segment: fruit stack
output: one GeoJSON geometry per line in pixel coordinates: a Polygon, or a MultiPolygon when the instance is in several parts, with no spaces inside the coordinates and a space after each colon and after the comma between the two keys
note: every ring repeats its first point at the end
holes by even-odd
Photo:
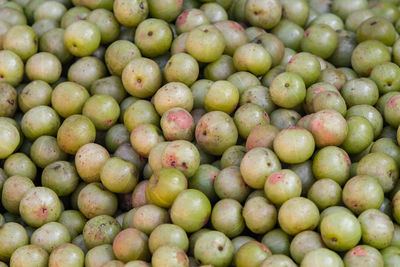
{"type": "Polygon", "coordinates": [[[400,267],[400,37],[400,0],[0,0],[0,267],[207,267],[400,267]]]}

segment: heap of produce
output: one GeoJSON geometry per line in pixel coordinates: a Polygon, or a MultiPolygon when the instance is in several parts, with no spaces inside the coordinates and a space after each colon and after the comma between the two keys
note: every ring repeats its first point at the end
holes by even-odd
{"type": "Polygon", "coordinates": [[[400,267],[400,260],[400,0],[0,0],[0,267],[297,267],[400,267]]]}

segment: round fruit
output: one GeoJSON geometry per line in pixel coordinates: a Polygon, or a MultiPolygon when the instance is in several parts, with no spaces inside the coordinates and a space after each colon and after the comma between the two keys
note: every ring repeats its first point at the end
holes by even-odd
{"type": "Polygon", "coordinates": [[[121,194],[126,193],[132,192],[136,185],[138,181],[138,177],[139,175],[136,166],[130,162],[129,162],[117,157],[113,157],[106,160],[103,164],[99,173],[100,179],[105,188],[106,188],[112,192],[121,194]]]}
{"type": "Polygon", "coordinates": [[[312,251],[306,254],[301,264],[301,267],[344,267],[344,264],[340,256],[331,250],[324,248],[319,248],[317,249],[312,251]]]}
{"type": "Polygon", "coordinates": [[[208,63],[217,60],[223,53],[226,45],[224,37],[220,31],[216,27],[212,25],[203,25],[197,27],[190,31],[188,36],[186,40],[186,48],[189,54],[194,57],[198,61],[208,63]]]}
{"type": "Polygon", "coordinates": [[[47,266],[49,257],[48,253],[42,248],[36,245],[28,245],[20,247],[16,250],[15,250],[10,259],[10,265],[13,266],[34,266],[43,267],[47,266]]]}
{"type": "Polygon", "coordinates": [[[98,131],[99,130],[103,130],[101,131],[107,130],[113,126],[119,118],[120,114],[120,109],[116,100],[112,96],[106,95],[95,95],[86,100],[82,110],[82,114],[90,119],[98,131]]]}
{"type": "Polygon", "coordinates": [[[359,266],[361,265],[366,267],[379,266],[384,266],[384,263],[383,258],[380,252],[376,249],[370,246],[366,245],[358,245],[347,252],[343,259],[346,266],[352,267],[359,266]]]}
{"type": "Polygon", "coordinates": [[[179,248],[173,245],[165,245],[160,247],[153,253],[151,261],[153,266],[158,266],[162,265],[168,267],[184,267],[189,266],[189,259],[185,252],[179,248]]]}
{"type": "Polygon", "coordinates": [[[90,120],[90,119],[82,115],[72,115],[65,120],[61,125],[58,130],[57,137],[57,141],[62,150],[69,154],[76,154],[80,147],[88,143],[94,142],[96,136],[96,132],[94,124],[90,120]]]}
{"type": "Polygon", "coordinates": [[[12,222],[8,222],[0,227],[0,261],[8,262],[13,253],[19,248],[28,245],[29,239],[26,231],[20,224],[12,222]]]}
{"type": "Polygon", "coordinates": [[[270,86],[270,91],[272,101],[277,105],[286,108],[292,108],[302,103],[305,98],[306,94],[306,88],[302,77],[295,73],[285,72],[278,75],[272,82],[270,86]]]}
{"type": "Polygon", "coordinates": [[[82,112],[82,107],[83,109],[84,104],[89,97],[90,96],[88,92],[84,87],[77,83],[73,82],[64,82],[57,85],[54,89],[51,96],[51,102],[52,106],[57,113],[62,117],[66,118],[74,114],[78,114],[82,112]]]}
{"type": "Polygon", "coordinates": [[[41,181],[43,186],[47,187],[51,189],[59,196],[66,196],[72,193],[76,188],[79,182],[79,177],[75,167],[70,163],[66,161],[57,161],[50,164],[45,167],[42,173],[41,181]]]}
{"type": "Polygon", "coordinates": [[[148,242],[148,238],[145,234],[138,230],[133,228],[128,228],[118,233],[115,237],[113,243],[113,251],[116,258],[124,262],[127,262],[135,260],[148,260],[150,257],[150,253],[147,242],[148,242]]]}
{"type": "Polygon", "coordinates": [[[85,259],[84,253],[81,248],[73,244],[69,243],[64,243],[55,248],[50,255],[49,260],[49,267],[55,267],[59,266],[60,262],[62,262],[64,266],[83,266],[84,264],[84,257],[85,259]]]}
{"type": "Polygon", "coordinates": [[[85,225],[82,233],[84,242],[87,248],[90,249],[100,245],[107,244],[112,244],[114,239],[121,230],[120,224],[113,217],[106,215],[100,215],[89,220],[85,225]]]}
{"type": "Polygon", "coordinates": [[[150,179],[148,184],[146,188],[146,197],[150,202],[155,204],[160,207],[169,208],[173,203],[176,198],[179,194],[181,192],[187,188],[187,182],[186,178],[182,172],[175,168],[168,167],[166,168],[162,168],[154,172],[150,179]]]}
{"type": "Polygon", "coordinates": [[[281,227],[287,234],[294,235],[305,230],[313,230],[318,224],[320,218],[318,209],[316,205],[311,201],[305,198],[301,197],[296,197],[286,201],[279,210],[278,216],[278,220],[281,227]]]}
{"type": "Polygon", "coordinates": [[[333,206],[340,204],[342,197],[342,189],[338,183],[333,180],[326,178],[317,181],[312,185],[308,192],[307,197],[311,200],[317,205],[320,210],[323,210],[328,207],[333,206]]]}
{"type": "Polygon", "coordinates": [[[275,226],[277,219],[277,211],[274,205],[271,203],[264,197],[258,196],[260,197],[255,197],[247,200],[243,208],[243,213],[242,211],[243,218],[247,227],[251,231],[256,234],[263,234],[271,230],[275,226]]]}
{"type": "Polygon", "coordinates": [[[335,50],[337,46],[338,42],[338,38],[336,32],[332,28],[327,25],[320,24],[313,25],[305,31],[305,36],[302,41],[301,46],[303,51],[311,52],[316,55],[324,59],[330,57],[335,50]],[[323,47],[323,49],[320,48],[323,47]]]}
{"type": "Polygon", "coordinates": [[[234,199],[242,203],[248,196],[251,191],[249,187],[245,182],[241,174],[240,168],[237,166],[230,166],[225,168],[217,174],[213,182],[213,188],[217,196],[221,199],[234,199]]]}
{"type": "Polygon", "coordinates": [[[234,252],[234,248],[230,239],[222,233],[217,231],[210,231],[201,235],[197,240],[195,244],[194,251],[194,255],[197,261],[203,264],[209,264],[215,266],[229,266],[233,258],[234,252]]]}
{"type": "Polygon", "coordinates": [[[255,267],[260,266],[261,263],[267,258],[272,255],[271,251],[266,246],[261,243],[254,241],[250,241],[243,245],[239,248],[235,255],[235,263],[237,267],[255,267]]]}
{"type": "Polygon", "coordinates": [[[158,19],[153,18],[149,18],[141,22],[137,27],[135,33],[135,43],[138,47],[143,55],[149,57],[156,57],[164,54],[170,48],[173,38],[171,30],[169,26],[165,21],[158,19]]]}
{"type": "Polygon", "coordinates": [[[195,133],[196,140],[200,147],[202,149],[206,152],[213,155],[222,155],[225,150],[231,146],[236,144],[238,137],[238,132],[233,120],[229,115],[223,112],[219,111],[212,111],[202,116],[196,126],[195,133]]]}
{"type": "Polygon", "coordinates": [[[183,140],[178,140],[170,143],[166,146],[162,152],[161,157],[161,163],[163,167],[172,167],[178,169],[188,178],[194,175],[200,164],[200,155],[198,150],[195,145],[187,141],[183,140]]]}
{"type": "Polygon", "coordinates": [[[73,23],[66,28],[64,35],[64,42],[66,46],[70,53],[76,56],[82,57],[91,55],[95,50],[99,47],[101,39],[101,33],[98,27],[94,24],[90,22],[82,20],[80,20],[73,23]]]}
{"type": "Polygon", "coordinates": [[[246,1],[245,6],[245,18],[249,21],[251,25],[264,28],[265,29],[270,29],[277,25],[281,19],[282,13],[282,7],[280,2],[276,0],[261,0],[263,1],[255,0],[249,0],[251,1],[246,1]]]}
{"type": "Polygon", "coordinates": [[[311,251],[315,250],[316,249],[323,248],[326,246],[325,245],[320,234],[316,232],[307,230],[300,233],[295,236],[290,244],[290,254],[293,259],[299,264],[303,261],[304,256],[311,251]]]}
{"type": "Polygon", "coordinates": [[[205,95],[204,102],[204,106],[207,111],[222,111],[230,115],[235,109],[239,101],[239,92],[237,88],[231,82],[227,81],[217,81],[212,84],[205,95]]]}
{"type": "Polygon", "coordinates": [[[39,246],[44,249],[50,254],[54,248],[64,243],[68,243],[71,241],[71,237],[66,227],[60,223],[56,222],[49,222],[38,228],[33,232],[30,238],[30,242],[31,244],[39,246]]]}
{"type": "Polygon", "coordinates": [[[314,176],[318,179],[323,179],[328,177],[336,182],[340,185],[344,184],[350,176],[350,172],[351,162],[350,158],[346,152],[342,149],[334,146],[327,146],[318,151],[314,157],[313,162],[313,172],[314,176]]]}
{"type": "Polygon", "coordinates": [[[390,52],[386,46],[382,42],[375,40],[368,40],[361,43],[355,48],[351,57],[351,63],[353,68],[358,74],[362,76],[366,76],[370,74],[373,68],[385,62],[389,62],[391,58],[390,52]],[[365,57],[365,53],[369,55],[368,57],[365,57]]]}
{"type": "Polygon", "coordinates": [[[313,153],[315,148],[315,144],[314,139],[311,133],[305,129],[300,127],[290,127],[279,132],[274,139],[273,144],[274,150],[279,158],[284,162],[293,164],[303,162],[307,160],[311,157],[313,153]]]}
{"type": "Polygon", "coordinates": [[[89,183],[92,182],[96,182],[100,181],[100,173],[101,169],[105,163],[110,157],[109,153],[105,148],[100,145],[92,143],[84,145],[80,147],[75,156],[75,163],[76,169],[79,175],[84,181],[89,183]]]}
{"type": "Polygon", "coordinates": [[[291,170],[287,169],[283,169],[272,173],[268,178],[265,183],[264,190],[265,194],[270,201],[277,205],[281,205],[289,199],[300,196],[302,187],[301,185],[301,181],[297,174],[291,170]]]}
{"type": "Polygon", "coordinates": [[[281,164],[276,154],[271,150],[267,148],[259,147],[253,149],[246,153],[241,162],[240,167],[240,171],[242,175],[245,182],[251,187],[257,189],[263,189],[268,176],[272,174],[273,172],[281,169],[281,164]]]}
{"type": "MultiPolygon", "coordinates": [[[[357,245],[361,238],[362,231],[361,226],[359,222],[355,216],[345,211],[337,210],[325,216],[322,220],[320,225],[320,229],[321,235],[326,246],[336,251],[345,251],[350,249],[357,245]]],[[[307,254],[303,260],[303,262],[307,258],[307,254]]]]}
{"type": "Polygon", "coordinates": [[[52,190],[48,188],[44,187],[36,187],[31,189],[22,197],[19,207],[19,212],[23,220],[28,224],[33,227],[39,227],[49,222],[57,221],[61,213],[61,202],[58,197],[56,193],[52,190]]]}
{"type": "Polygon", "coordinates": [[[214,228],[218,231],[223,233],[227,236],[231,238],[236,236],[240,234],[244,229],[245,225],[242,215],[242,207],[238,201],[233,199],[222,199],[215,204],[212,210],[211,217],[211,222],[214,228]]]}
{"type": "Polygon", "coordinates": [[[384,196],[382,188],[379,183],[377,179],[371,176],[365,175],[358,175],[350,179],[345,185],[343,189],[343,201],[346,206],[357,215],[368,209],[375,208],[377,209],[382,205],[384,196]]]}
{"type": "Polygon", "coordinates": [[[194,232],[202,228],[208,221],[211,214],[211,205],[207,197],[201,192],[197,190],[193,189],[188,189],[181,192],[176,198],[172,205],[170,212],[171,219],[173,223],[183,228],[187,232],[194,232]]]}
{"type": "Polygon", "coordinates": [[[174,245],[178,247],[184,251],[187,251],[189,246],[189,240],[185,231],[180,227],[176,225],[172,224],[161,224],[154,229],[150,235],[149,240],[149,246],[150,252],[154,253],[159,247],[166,245],[174,245]]]}
{"type": "Polygon", "coordinates": [[[368,175],[376,178],[385,193],[393,189],[398,180],[399,176],[399,171],[396,163],[394,159],[386,154],[381,152],[375,152],[367,155],[362,158],[357,166],[356,171],[357,175],[368,175]]]}
{"type": "Polygon", "coordinates": [[[108,244],[104,244],[104,245],[97,246],[91,249],[86,253],[85,260],[85,266],[90,267],[101,266],[106,263],[115,259],[115,254],[114,256],[112,245],[108,244]]]}
{"type": "Polygon", "coordinates": [[[87,218],[93,218],[97,216],[106,214],[109,215],[113,215],[117,208],[117,199],[115,195],[109,191],[100,183],[95,182],[86,185],[81,190],[78,195],[77,200],[77,205],[79,209],[84,215],[87,218]]]}

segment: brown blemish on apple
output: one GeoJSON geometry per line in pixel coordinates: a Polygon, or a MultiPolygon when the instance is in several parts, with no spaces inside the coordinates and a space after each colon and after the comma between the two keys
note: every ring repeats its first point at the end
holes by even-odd
{"type": "Polygon", "coordinates": [[[179,25],[184,24],[186,22],[189,12],[189,10],[184,11],[181,15],[180,14],[176,21],[176,24],[179,25]]]}
{"type": "Polygon", "coordinates": [[[358,246],[354,248],[353,248],[351,252],[351,254],[355,255],[356,256],[366,256],[365,248],[364,250],[362,247],[358,246]]]}
{"type": "Polygon", "coordinates": [[[170,122],[173,121],[179,128],[184,129],[190,129],[192,126],[194,122],[192,117],[184,111],[182,110],[178,110],[180,111],[173,111],[169,113],[167,118],[169,123],[170,122]]]}
{"type": "Polygon", "coordinates": [[[174,153],[173,153],[167,157],[166,161],[167,165],[172,167],[176,167],[176,165],[178,161],[178,159],[174,153]]]}
{"type": "Polygon", "coordinates": [[[346,161],[347,165],[351,166],[349,165],[351,165],[351,161],[349,156],[348,155],[345,151],[342,151],[343,156],[346,161]]]}
{"type": "Polygon", "coordinates": [[[235,22],[231,22],[230,24],[231,28],[241,32],[245,30],[244,29],[239,23],[235,22]]]}
{"type": "Polygon", "coordinates": [[[400,99],[400,95],[395,95],[397,96],[394,96],[391,98],[390,99],[387,103],[386,106],[392,108],[396,108],[397,106],[397,100],[400,99]]]}
{"type": "Polygon", "coordinates": [[[46,207],[41,207],[37,212],[37,217],[42,218],[46,219],[45,218],[47,217],[48,213],[48,211],[46,207]]]}
{"type": "Polygon", "coordinates": [[[268,178],[269,183],[273,184],[277,184],[276,183],[284,180],[285,178],[285,174],[281,173],[274,173],[276,174],[272,174],[269,179],[268,178]]]}
{"type": "Polygon", "coordinates": [[[261,243],[257,242],[256,244],[265,252],[267,253],[271,253],[271,252],[268,248],[268,247],[261,243]]]}
{"type": "Polygon", "coordinates": [[[201,222],[202,227],[204,225],[208,222],[210,215],[210,213],[207,213],[207,214],[203,220],[201,222]]]}
{"type": "Polygon", "coordinates": [[[183,251],[179,251],[177,254],[177,258],[178,262],[187,263],[188,263],[188,260],[185,253],[183,251]]]}

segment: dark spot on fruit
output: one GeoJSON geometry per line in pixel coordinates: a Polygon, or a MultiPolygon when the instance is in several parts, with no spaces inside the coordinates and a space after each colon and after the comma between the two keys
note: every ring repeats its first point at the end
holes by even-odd
{"type": "Polygon", "coordinates": [[[374,25],[377,24],[377,21],[374,21],[369,24],[372,26],[374,25]]]}
{"type": "Polygon", "coordinates": [[[76,48],[78,46],[75,44],[73,44],[73,47],[76,48]]]}
{"type": "Polygon", "coordinates": [[[61,166],[60,165],[57,165],[53,168],[57,171],[61,166]]]}
{"type": "Polygon", "coordinates": [[[187,259],[186,254],[182,251],[178,253],[177,256],[178,262],[180,262],[187,263],[187,259]]]}
{"type": "Polygon", "coordinates": [[[141,9],[144,9],[144,6],[142,1],[139,6],[141,9]]]}
{"type": "Polygon", "coordinates": [[[174,167],[176,166],[176,162],[175,161],[171,161],[170,164],[173,168],[174,167]]]}
{"type": "Polygon", "coordinates": [[[269,162],[268,161],[267,166],[271,166],[271,163],[269,162]]]}
{"type": "Polygon", "coordinates": [[[257,40],[256,42],[257,44],[261,44],[263,42],[261,40],[257,40]]]}
{"type": "Polygon", "coordinates": [[[337,242],[337,238],[332,238],[331,241],[333,242],[337,242]]]}
{"type": "Polygon", "coordinates": [[[3,79],[5,77],[2,75],[0,75],[0,78],[3,79]]]}
{"type": "Polygon", "coordinates": [[[43,207],[42,206],[41,211],[44,215],[45,212],[46,214],[47,208],[43,207]]]}
{"type": "Polygon", "coordinates": [[[218,250],[221,251],[223,250],[223,246],[221,244],[219,247],[218,245],[218,250]]]}
{"type": "Polygon", "coordinates": [[[387,82],[387,86],[392,86],[392,82],[387,82]]]}
{"type": "Polygon", "coordinates": [[[254,11],[253,13],[254,15],[258,15],[258,11],[254,11]]]}
{"type": "Polygon", "coordinates": [[[204,130],[202,134],[205,136],[207,135],[207,132],[205,131],[204,130]]]}
{"type": "Polygon", "coordinates": [[[281,174],[277,173],[279,174],[274,174],[270,176],[268,180],[270,182],[268,183],[275,184],[280,181],[283,181],[285,177],[285,175],[283,174],[281,174]]]}
{"type": "Polygon", "coordinates": [[[7,101],[10,105],[14,105],[15,101],[11,99],[8,99],[7,101]]]}
{"type": "Polygon", "coordinates": [[[171,60],[169,63],[168,61],[168,66],[172,65],[172,64],[171,60]]]}
{"type": "Polygon", "coordinates": [[[154,35],[153,34],[152,30],[151,32],[150,30],[147,35],[150,36],[154,35]]]}
{"type": "Polygon", "coordinates": [[[188,168],[186,162],[182,162],[182,166],[186,169],[188,168]]]}
{"type": "Polygon", "coordinates": [[[99,227],[104,227],[105,225],[105,223],[103,223],[99,225],[101,226],[99,227]]]}
{"type": "Polygon", "coordinates": [[[295,121],[293,120],[297,119],[293,116],[291,116],[291,120],[295,121]]]}
{"type": "Polygon", "coordinates": [[[285,87],[287,88],[291,85],[289,83],[285,83],[285,87]]]}
{"type": "Polygon", "coordinates": [[[138,80],[137,78],[137,82],[140,83],[143,81],[139,78],[138,80]]]}
{"type": "Polygon", "coordinates": [[[204,32],[207,33],[208,31],[208,29],[205,29],[204,32]]]}
{"type": "Polygon", "coordinates": [[[352,249],[352,254],[358,256],[366,256],[366,252],[365,251],[362,247],[358,246],[352,249]]]}
{"type": "Polygon", "coordinates": [[[392,171],[388,171],[388,176],[391,177],[392,177],[393,172],[392,171]]]}

